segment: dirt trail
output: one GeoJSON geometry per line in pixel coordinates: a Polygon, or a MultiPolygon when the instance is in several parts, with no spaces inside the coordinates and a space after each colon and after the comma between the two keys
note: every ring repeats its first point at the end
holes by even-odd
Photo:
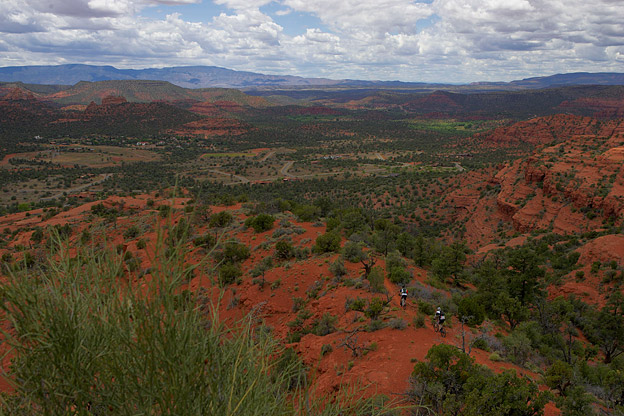
{"type": "Polygon", "coordinates": [[[250,182],[251,181],[247,178],[243,176],[229,173],[230,172],[226,172],[214,169],[210,169],[207,171],[211,172],[226,176],[231,176],[229,177],[235,178],[239,180],[239,182],[230,182],[229,184],[241,183],[245,184],[250,182]]]}
{"type": "Polygon", "coordinates": [[[274,151],[270,151],[260,159],[260,162],[264,162],[271,157],[275,155],[276,152],[274,151]]]}
{"type": "Polygon", "coordinates": [[[280,174],[285,176],[294,177],[294,175],[292,175],[288,174],[288,172],[293,165],[294,163],[294,161],[287,161],[281,169],[280,172],[280,174]]]}

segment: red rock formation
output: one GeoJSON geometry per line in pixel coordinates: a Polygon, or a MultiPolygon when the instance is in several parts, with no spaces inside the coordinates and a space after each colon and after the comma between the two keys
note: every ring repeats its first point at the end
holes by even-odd
{"type": "Polygon", "coordinates": [[[35,100],[36,98],[33,93],[27,90],[18,87],[14,87],[16,88],[11,89],[7,94],[2,97],[2,100],[6,101],[29,100],[35,100]]]}
{"type": "Polygon", "coordinates": [[[444,202],[454,208],[453,220],[464,220],[466,227],[465,237],[472,248],[494,241],[497,227],[500,235],[500,220],[510,224],[515,232],[526,233],[536,230],[550,230],[560,234],[583,232],[597,228],[607,219],[621,225],[624,221],[624,122],[616,120],[601,123],[591,118],[562,115],[535,119],[498,129],[484,139],[490,143],[543,143],[531,156],[499,167],[487,183],[496,187],[497,193],[486,192],[475,198],[469,173],[463,178],[458,190],[451,192],[444,202]],[[487,206],[493,211],[484,211],[487,206]]]}

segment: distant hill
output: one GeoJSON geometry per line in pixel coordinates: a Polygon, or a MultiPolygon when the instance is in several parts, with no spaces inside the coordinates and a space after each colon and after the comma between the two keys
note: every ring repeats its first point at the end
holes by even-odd
{"type": "Polygon", "coordinates": [[[463,85],[392,81],[337,80],[322,78],[309,78],[287,75],[269,75],[258,73],[234,70],[212,66],[194,66],[136,69],[119,69],[112,66],[97,66],[76,64],[50,66],[17,66],[0,68],[0,82],[20,82],[28,84],[73,85],[83,81],[93,82],[119,80],[150,80],[165,81],[183,88],[217,88],[260,89],[270,90],[283,88],[296,89],[309,87],[346,88],[405,89],[428,91],[439,89],[448,90],[460,90],[464,92],[490,90],[504,90],[576,85],[624,85],[624,73],[573,73],[531,78],[509,82],[481,82],[463,85]]]}
{"type": "Polygon", "coordinates": [[[248,93],[269,97],[274,102],[305,101],[313,105],[322,105],[341,108],[374,110],[391,109],[417,116],[449,118],[459,117],[478,118],[508,118],[519,119],[561,113],[592,116],[602,118],[621,117],[624,112],[624,86],[616,85],[579,85],[538,89],[534,88],[514,89],[507,91],[450,91],[442,90],[422,92],[372,89],[353,89],[329,90],[308,88],[304,90],[258,91],[248,93]]]}
{"type": "Polygon", "coordinates": [[[198,66],[142,69],[120,69],[110,66],[96,66],[75,64],[75,65],[7,67],[0,68],[0,81],[11,82],[19,82],[39,84],[59,84],[72,85],[82,81],[139,80],[153,80],[166,81],[184,88],[205,88],[210,87],[233,88],[242,88],[256,86],[334,85],[340,82],[328,79],[270,75],[239,71],[210,66],[198,66]]]}
{"type": "Polygon", "coordinates": [[[0,83],[0,99],[4,96],[15,89],[29,91],[41,100],[65,106],[95,103],[100,104],[103,98],[109,96],[123,96],[128,102],[150,102],[155,101],[178,102],[186,101],[191,102],[205,102],[226,101],[235,103],[244,106],[262,107],[270,105],[266,99],[261,97],[250,96],[237,89],[212,88],[190,89],[181,87],[165,81],[135,80],[112,80],[93,82],[82,81],[70,86],[25,84],[21,83],[0,83]]]}
{"type": "Polygon", "coordinates": [[[558,74],[549,76],[529,78],[508,83],[510,85],[525,88],[544,88],[562,86],[585,85],[624,85],[624,73],[592,73],[580,72],[578,73],[558,74]]]}

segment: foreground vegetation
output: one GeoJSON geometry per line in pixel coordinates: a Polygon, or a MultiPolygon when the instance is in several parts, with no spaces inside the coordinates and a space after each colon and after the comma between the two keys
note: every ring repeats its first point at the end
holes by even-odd
{"type": "Polygon", "coordinates": [[[66,245],[59,244],[48,262],[11,274],[8,284],[2,286],[2,310],[10,326],[5,333],[4,353],[12,360],[6,375],[16,392],[3,395],[0,413],[15,415],[153,415],[293,415],[372,415],[389,414],[382,400],[361,398],[355,389],[347,388],[331,401],[320,401],[310,389],[305,368],[291,350],[285,350],[261,327],[252,327],[253,315],[227,325],[219,319],[218,310],[208,292],[190,292],[181,288],[193,269],[184,265],[184,248],[179,245],[161,246],[150,277],[136,284],[125,280],[123,256],[113,251],[90,246],[78,247],[76,255],[70,256],[66,245]]]}

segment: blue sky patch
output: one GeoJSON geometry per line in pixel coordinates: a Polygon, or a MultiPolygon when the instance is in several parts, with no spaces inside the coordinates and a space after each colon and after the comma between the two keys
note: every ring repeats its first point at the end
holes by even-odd
{"type": "Polygon", "coordinates": [[[260,11],[270,16],[273,20],[276,23],[283,27],[283,32],[290,36],[295,36],[303,34],[310,28],[317,28],[325,32],[331,32],[329,28],[325,25],[322,22],[318,17],[311,13],[290,11],[290,13],[284,15],[280,15],[276,12],[289,10],[288,8],[272,1],[270,4],[260,7],[260,11]]]}

